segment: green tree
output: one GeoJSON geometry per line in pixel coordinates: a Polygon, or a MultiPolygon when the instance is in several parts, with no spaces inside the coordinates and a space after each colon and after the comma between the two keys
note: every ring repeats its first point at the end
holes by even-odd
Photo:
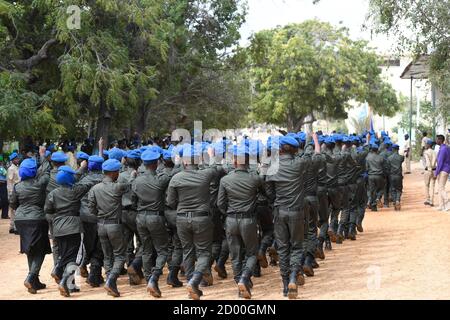
{"type": "Polygon", "coordinates": [[[337,29],[327,23],[311,20],[300,24],[293,24],[259,32],[252,37],[248,53],[250,58],[252,79],[254,84],[255,94],[252,110],[258,120],[287,126],[289,130],[300,130],[308,116],[313,122],[317,117],[343,119],[347,117],[346,108],[350,107],[349,103],[351,99],[362,102],[367,101],[377,114],[393,115],[398,108],[396,95],[392,87],[381,79],[380,60],[375,53],[369,49],[365,41],[353,41],[349,38],[347,30],[343,28],[337,29]]]}

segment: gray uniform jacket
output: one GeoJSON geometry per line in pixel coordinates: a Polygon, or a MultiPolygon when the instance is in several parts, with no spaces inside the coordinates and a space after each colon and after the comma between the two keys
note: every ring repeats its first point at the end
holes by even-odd
{"type": "Polygon", "coordinates": [[[154,171],[147,170],[143,173],[142,173],[133,181],[131,195],[131,200],[133,203],[133,207],[137,208],[137,212],[146,211],[156,211],[160,212],[164,211],[166,190],[170,180],[170,176],[163,172],[158,174],[154,171]]]}
{"type": "Polygon", "coordinates": [[[389,166],[390,172],[388,173],[392,176],[402,176],[402,164],[404,161],[404,156],[398,154],[398,152],[394,152],[393,154],[388,157],[389,166]]]}
{"type": "MultiPolygon", "coordinates": [[[[118,183],[131,184],[132,184],[136,177],[131,173],[135,170],[131,168],[125,168],[127,169],[121,172],[117,181],[118,183]]],[[[130,191],[126,192],[122,197],[122,208],[131,209],[133,203],[132,200],[132,192],[130,188],[130,191]]]]}
{"type": "MultiPolygon", "coordinates": [[[[80,211],[80,215],[81,221],[91,223],[97,223],[97,216],[90,213],[89,207],[88,194],[85,194],[81,200],[80,211]]],[[[92,185],[92,186],[102,182],[102,181],[104,177],[103,173],[100,171],[89,171],[79,182],[79,184],[85,184],[92,185]]]]}
{"type": "Polygon", "coordinates": [[[372,175],[383,175],[387,172],[385,172],[387,166],[386,165],[386,160],[380,155],[376,153],[372,152],[371,152],[367,155],[366,160],[366,164],[369,176],[372,175]]]}

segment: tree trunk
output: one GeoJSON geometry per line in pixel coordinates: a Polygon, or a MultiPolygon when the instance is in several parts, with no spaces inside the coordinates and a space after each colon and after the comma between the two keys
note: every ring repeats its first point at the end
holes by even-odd
{"type": "Polygon", "coordinates": [[[104,144],[105,148],[107,147],[109,143],[108,138],[109,140],[109,132],[111,121],[111,114],[109,109],[106,105],[106,104],[103,97],[101,101],[99,112],[99,116],[96,123],[96,133],[95,138],[97,142],[102,136],[104,140],[104,144]]]}

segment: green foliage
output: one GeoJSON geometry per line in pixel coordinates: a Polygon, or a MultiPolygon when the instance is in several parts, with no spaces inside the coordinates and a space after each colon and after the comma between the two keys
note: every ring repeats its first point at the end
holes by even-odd
{"type": "Polygon", "coordinates": [[[398,108],[395,91],[381,79],[379,66],[380,61],[376,54],[369,49],[365,41],[351,41],[345,28],[335,29],[330,24],[312,20],[299,24],[293,24],[259,32],[253,36],[248,53],[250,57],[252,79],[255,85],[256,94],[253,106],[253,110],[258,120],[265,121],[287,126],[289,130],[300,130],[306,116],[311,115],[315,117],[343,119],[347,117],[345,109],[349,107],[348,102],[352,99],[370,104],[374,111],[380,114],[393,115],[398,108]]]}

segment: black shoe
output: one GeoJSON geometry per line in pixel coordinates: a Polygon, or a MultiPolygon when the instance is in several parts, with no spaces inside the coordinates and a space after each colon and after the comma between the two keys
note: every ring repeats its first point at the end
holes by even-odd
{"type": "Polygon", "coordinates": [[[107,279],[104,287],[108,294],[114,297],[120,297],[120,292],[118,291],[116,281],[118,277],[116,274],[110,274],[107,279]]]}
{"type": "Polygon", "coordinates": [[[167,279],[167,284],[172,286],[173,288],[182,287],[183,285],[183,284],[178,278],[179,267],[173,267],[169,272],[167,279]]]}
{"type": "Polygon", "coordinates": [[[371,206],[371,211],[375,212],[379,210],[378,209],[376,205],[375,206],[371,206]]]}
{"type": "Polygon", "coordinates": [[[325,250],[330,251],[332,250],[332,246],[330,238],[327,236],[325,240],[325,250]]]}
{"type": "Polygon", "coordinates": [[[345,238],[344,233],[343,226],[339,226],[338,229],[336,236],[336,244],[342,244],[345,238]]]}
{"type": "Polygon", "coordinates": [[[289,280],[288,278],[284,278],[282,279],[283,285],[283,296],[286,297],[288,296],[288,290],[289,280]]]}
{"type": "Polygon", "coordinates": [[[354,241],[355,239],[356,241],[356,230],[355,225],[352,224],[349,228],[349,239],[354,241]]]}
{"type": "Polygon", "coordinates": [[[89,274],[86,266],[81,266],[79,267],[80,275],[80,276],[84,278],[88,278],[89,274]]]}
{"type": "Polygon", "coordinates": [[[9,229],[9,234],[15,234],[16,231],[13,229],[9,229]]]}
{"type": "Polygon", "coordinates": [[[36,276],[35,279],[35,286],[36,290],[41,290],[46,289],[46,285],[45,284],[40,282],[39,277],[40,276],[36,276]]]}
{"type": "Polygon", "coordinates": [[[257,255],[257,259],[259,263],[260,267],[265,268],[269,267],[268,266],[268,263],[267,258],[265,252],[259,252],[257,255]]]}
{"type": "Polygon", "coordinates": [[[209,273],[204,274],[203,278],[201,282],[201,286],[204,287],[212,286],[213,284],[213,278],[212,274],[208,272],[209,273]]]}
{"type": "Polygon", "coordinates": [[[70,292],[68,287],[67,282],[69,279],[69,275],[64,275],[60,281],[58,287],[59,293],[60,291],[61,296],[68,297],[70,297],[70,292]]]}
{"type": "Polygon", "coordinates": [[[362,224],[363,223],[360,223],[356,225],[356,228],[358,232],[363,233],[364,231],[362,224]]]}
{"type": "Polygon", "coordinates": [[[242,297],[246,299],[251,299],[251,289],[252,285],[250,285],[250,272],[249,272],[242,275],[238,283],[238,287],[242,297]]]}
{"type": "Polygon", "coordinates": [[[132,286],[141,284],[141,278],[138,273],[138,272],[134,266],[133,264],[130,264],[127,269],[127,273],[129,278],[129,284],[132,286]]]}
{"type": "Polygon", "coordinates": [[[325,259],[325,255],[323,250],[324,240],[325,239],[319,238],[318,240],[318,244],[316,248],[315,256],[320,259],[323,260],[325,259]]]}
{"type": "Polygon", "coordinates": [[[187,285],[188,292],[191,299],[196,300],[200,300],[200,298],[203,294],[203,292],[199,289],[199,285],[203,278],[203,274],[200,272],[194,272],[191,279],[190,280],[187,285]]]}
{"type": "Polygon", "coordinates": [[[152,276],[150,278],[148,282],[147,288],[147,292],[151,294],[152,296],[156,298],[160,298],[162,296],[158,284],[159,277],[159,273],[154,272],[152,276]]]}
{"type": "Polygon", "coordinates": [[[227,273],[225,267],[226,266],[221,265],[217,263],[216,263],[214,267],[214,269],[217,273],[220,278],[225,279],[227,278],[227,273]]]}
{"type": "Polygon", "coordinates": [[[120,275],[126,275],[127,273],[127,269],[124,268],[126,267],[123,267],[120,272],[120,275]]]}
{"type": "Polygon", "coordinates": [[[100,287],[104,282],[104,280],[101,274],[101,267],[97,266],[91,266],[90,271],[88,275],[88,277],[86,281],[91,287],[100,287]]]}
{"type": "Polygon", "coordinates": [[[37,275],[29,273],[27,277],[24,282],[24,286],[28,289],[28,292],[32,294],[36,294],[37,293],[37,289],[35,285],[35,278],[36,276],[37,275]]]}
{"type": "Polygon", "coordinates": [[[303,272],[309,277],[313,277],[314,275],[314,271],[312,265],[312,260],[313,258],[308,254],[307,253],[306,258],[303,264],[303,272]]]}
{"type": "Polygon", "coordinates": [[[297,275],[297,272],[293,271],[295,272],[291,272],[289,279],[288,288],[288,298],[291,299],[296,299],[298,295],[297,275]]]}
{"type": "Polygon", "coordinates": [[[256,277],[261,277],[261,268],[258,262],[253,272],[253,276],[256,277]]]}
{"type": "Polygon", "coordinates": [[[55,266],[52,271],[51,273],[51,277],[54,279],[57,284],[59,284],[62,278],[63,274],[63,270],[61,270],[61,268],[57,266],[55,266]]]}
{"type": "Polygon", "coordinates": [[[313,269],[316,269],[320,267],[320,265],[319,265],[314,257],[312,257],[311,266],[312,264],[313,269]]]}

